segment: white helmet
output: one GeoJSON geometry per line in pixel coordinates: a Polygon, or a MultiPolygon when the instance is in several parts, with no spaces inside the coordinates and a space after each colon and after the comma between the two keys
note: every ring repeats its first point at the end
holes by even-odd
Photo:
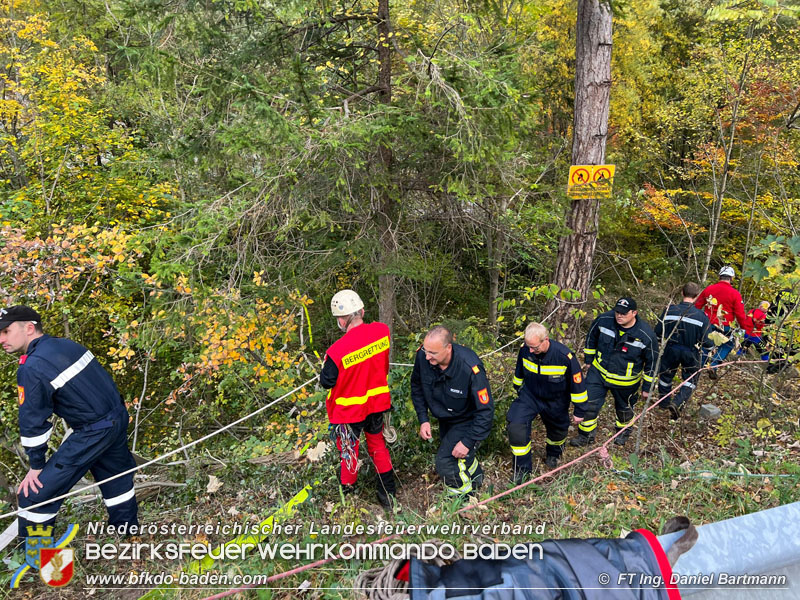
{"type": "Polygon", "coordinates": [[[331,301],[331,312],[334,317],[344,316],[348,316],[364,308],[364,304],[357,293],[350,289],[346,289],[338,292],[334,295],[331,301]]]}
{"type": "Polygon", "coordinates": [[[724,277],[729,277],[734,278],[735,274],[733,267],[729,266],[725,266],[721,268],[719,272],[719,276],[724,277]]]}

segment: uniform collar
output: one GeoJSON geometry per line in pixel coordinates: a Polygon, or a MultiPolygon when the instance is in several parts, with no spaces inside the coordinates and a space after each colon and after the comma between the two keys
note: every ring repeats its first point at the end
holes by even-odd
{"type": "Polygon", "coordinates": [[[39,342],[51,336],[44,334],[41,336],[36,338],[30,342],[24,355],[30,355],[35,349],[39,342]]]}

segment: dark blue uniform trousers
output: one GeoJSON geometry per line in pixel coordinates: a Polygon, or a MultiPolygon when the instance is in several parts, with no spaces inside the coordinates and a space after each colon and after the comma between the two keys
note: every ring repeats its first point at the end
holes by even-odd
{"type": "MultiPolygon", "coordinates": [[[[53,524],[63,500],[59,500],[31,510],[26,508],[69,492],[87,471],[91,472],[97,482],[134,467],[135,462],[127,444],[127,429],[129,418],[126,410],[122,409],[93,428],[89,427],[73,432],[50,458],[38,476],[43,486],[37,493],[29,493],[27,497],[19,492],[18,501],[21,511],[18,516],[19,536],[26,537],[28,526],[53,524]],[[97,426],[109,425],[101,428],[97,426]]],[[[133,473],[126,475],[100,485],[100,489],[109,514],[109,524],[117,526],[124,524],[138,525],[136,501],[133,484],[133,473]]]]}
{"type": "Polygon", "coordinates": [[[472,425],[471,421],[455,423],[450,422],[445,419],[439,419],[439,426],[441,441],[435,460],[436,470],[442,479],[448,492],[453,495],[467,495],[478,489],[483,481],[483,472],[476,458],[477,443],[470,449],[466,457],[462,459],[457,459],[452,455],[452,451],[460,440],[471,431],[472,425]]]}
{"type": "Polygon", "coordinates": [[[658,407],[666,409],[671,404],[679,409],[682,407],[696,388],[698,377],[694,377],[691,381],[684,381],[697,372],[700,367],[700,352],[696,349],[678,344],[667,344],[661,359],[661,371],[658,381],[659,397],[663,397],[672,390],[672,382],[680,366],[682,383],[680,388],[674,395],[660,403],[658,407]]]}
{"type": "Polygon", "coordinates": [[[563,445],[567,437],[569,426],[569,398],[563,398],[548,400],[541,399],[524,392],[524,387],[517,399],[513,401],[507,414],[507,433],[514,457],[514,475],[532,472],[531,446],[530,441],[532,422],[538,414],[544,423],[546,432],[546,455],[560,457],[563,451],[563,445]]]}

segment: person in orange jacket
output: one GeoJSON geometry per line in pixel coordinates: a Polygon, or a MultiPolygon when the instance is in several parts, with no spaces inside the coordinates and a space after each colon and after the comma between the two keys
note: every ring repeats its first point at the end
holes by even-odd
{"type": "Polygon", "coordinates": [[[383,413],[391,409],[391,399],[387,380],[389,367],[390,331],[387,325],[380,322],[364,323],[364,303],[354,290],[343,290],[332,296],[331,311],[344,335],[327,350],[320,380],[322,386],[329,389],[326,404],[328,418],[334,429],[341,460],[339,479],[343,493],[351,493],[357,480],[360,435],[364,430],[368,453],[378,473],[377,490],[378,500],[384,508],[392,510],[396,493],[395,476],[389,452],[383,435],[384,421],[383,413]]]}

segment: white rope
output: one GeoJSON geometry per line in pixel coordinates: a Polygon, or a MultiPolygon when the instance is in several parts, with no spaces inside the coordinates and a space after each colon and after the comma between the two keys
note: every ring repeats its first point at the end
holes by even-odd
{"type": "Polygon", "coordinates": [[[84,492],[89,489],[95,488],[105,483],[135,472],[203,442],[251,418],[307,386],[319,377],[315,376],[289,392],[249,414],[212,432],[205,436],[149,461],[103,480],[86,486],[40,503],[0,515],[0,520],[15,516],[23,510],[29,511],[84,492]]]}
{"type": "MultiPolygon", "coordinates": [[[[135,472],[149,466],[201,443],[249,419],[302,389],[320,377],[317,375],[289,392],[247,415],[212,432],[207,435],[142,464],[100,481],[47,500],[40,503],[0,515],[0,520],[16,516],[23,510],[32,510],[84,492],[89,489],[95,488],[105,483],[135,472]]],[[[523,338],[523,336],[519,336],[510,342],[495,350],[480,356],[484,358],[501,351],[512,344],[523,338]]],[[[413,367],[413,364],[397,363],[389,363],[393,366],[413,367]]],[[[554,310],[543,321],[547,320],[556,311],[554,310]]]]}

